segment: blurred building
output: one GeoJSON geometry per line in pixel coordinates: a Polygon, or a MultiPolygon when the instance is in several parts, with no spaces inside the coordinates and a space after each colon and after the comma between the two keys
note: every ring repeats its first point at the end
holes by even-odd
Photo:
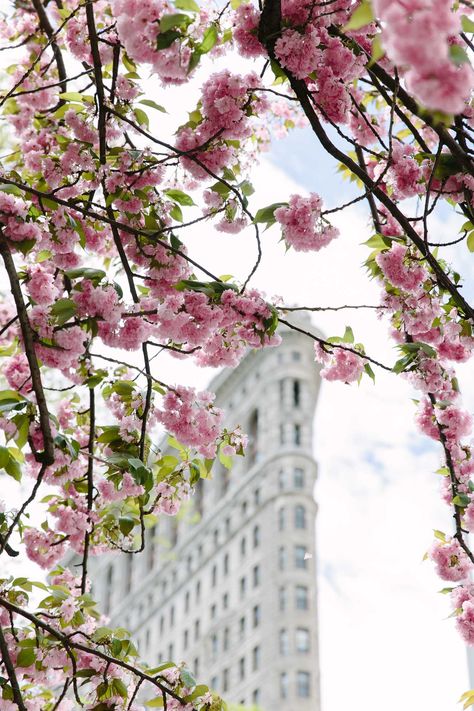
{"type": "MultiPolygon", "coordinates": [[[[320,711],[315,534],[316,504],[312,496],[318,468],[312,454],[314,412],[319,388],[319,376],[310,338],[286,328],[279,347],[249,353],[236,368],[223,370],[208,387],[217,394],[217,404],[227,412],[227,425],[241,424],[250,437],[246,458],[237,457],[231,473],[222,466],[213,479],[200,481],[189,508],[180,518],[162,516],[157,526],[149,532],[145,551],[137,555],[109,555],[91,561],[94,593],[113,624],[128,627],[138,642],[140,656],[153,665],[168,660],[185,661],[200,683],[207,683],[229,701],[257,706],[265,711],[320,711]]],[[[298,324],[309,327],[311,322],[298,320],[298,324]]]]}

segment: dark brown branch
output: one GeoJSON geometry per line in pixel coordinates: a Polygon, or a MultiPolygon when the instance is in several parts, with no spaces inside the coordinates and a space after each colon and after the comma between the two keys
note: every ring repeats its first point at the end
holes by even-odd
{"type": "Polygon", "coordinates": [[[27,711],[27,708],[23,700],[22,694],[19,685],[18,680],[16,676],[15,669],[10,656],[7,643],[3,631],[0,625],[0,650],[2,658],[2,662],[5,667],[11,686],[14,700],[19,710],[20,711],[27,711]]]}

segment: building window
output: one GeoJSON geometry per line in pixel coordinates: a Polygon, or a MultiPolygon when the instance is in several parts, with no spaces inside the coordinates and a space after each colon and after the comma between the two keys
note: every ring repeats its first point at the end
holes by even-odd
{"type": "Polygon", "coordinates": [[[243,656],[239,661],[239,678],[241,681],[245,679],[245,659],[243,656]]]}
{"type": "Polygon", "coordinates": [[[250,418],[247,431],[248,435],[248,445],[247,449],[248,465],[250,467],[257,461],[259,454],[259,445],[258,441],[259,431],[259,415],[258,410],[254,410],[250,418]]]}
{"type": "Polygon", "coordinates": [[[285,380],[280,380],[279,383],[279,396],[280,404],[284,404],[285,396],[285,380]]]}
{"type": "Polygon", "coordinates": [[[223,678],[222,684],[222,688],[223,692],[227,692],[228,691],[229,683],[229,671],[228,669],[224,669],[222,675],[222,680],[223,678]]]}
{"type": "Polygon", "coordinates": [[[149,533],[147,553],[147,562],[148,570],[150,571],[154,569],[156,561],[156,551],[157,529],[156,525],[150,529],[149,533]]]}
{"type": "Polygon", "coordinates": [[[294,380],[293,383],[293,406],[295,407],[299,407],[301,402],[301,392],[300,381],[298,380],[294,380]]]}
{"type": "Polygon", "coordinates": [[[256,548],[259,546],[260,542],[260,528],[257,524],[253,529],[253,547],[256,548]]]}
{"type": "Polygon", "coordinates": [[[105,614],[109,614],[111,608],[111,604],[113,587],[113,576],[114,570],[113,565],[109,565],[107,569],[106,575],[105,588],[105,597],[104,610],[105,614]]]}
{"type": "Polygon", "coordinates": [[[243,639],[245,635],[246,620],[245,617],[241,617],[239,621],[239,630],[240,638],[243,639]]]}
{"type": "Polygon", "coordinates": [[[259,689],[255,689],[252,694],[252,702],[255,706],[259,705],[260,701],[260,694],[259,689]]]}
{"type": "Polygon", "coordinates": [[[186,650],[188,646],[189,640],[189,633],[187,629],[185,629],[183,635],[183,648],[186,650]]]}
{"type": "Polygon", "coordinates": [[[280,531],[283,531],[285,527],[285,511],[284,507],[281,507],[278,512],[278,526],[280,531]]]}
{"type": "Polygon", "coordinates": [[[219,531],[217,528],[213,533],[214,546],[217,547],[219,546],[219,531]]]}
{"type": "Polygon", "coordinates": [[[259,506],[261,501],[260,490],[258,487],[254,492],[254,502],[255,506],[259,506]]]}
{"type": "Polygon", "coordinates": [[[126,594],[130,593],[133,583],[133,576],[134,554],[127,554],[126,557],[125,585],[125,592],[126,594]]]}
{"type": "Polygon", "coordinates": [[[217,658],[218,648],[218,639],[216,634],[213,634],[211,640],[211,650],[213,659],[217,658]]]}
{"type": "Polygon", "coordinates": [[[298,351],[292,351],[292,360],[296,362],[300,361],[301,359],[301,353],[298,351]]]}
{"type": "Polygon", "coordinates": [[[301,698],[310,698],[310,673],[303,671],[297,671],[297,696],[301,698]]]}
{"type": "Polygon", "coordinates": [[[185,600],[184,604],[185,612],[187,612],[189,611],[190,603],[190,594],[188,590],[185,594],[185,600]]]}
{"type": "Polygon", "coordinates": [[[186,562],[187,571],[189,574],[192,570],[192,557],[193,556],[189,555],[186,562]]]}
{"type": "Polygon", "coordinates": [[[253,579],[253,587],[257,587],[260,583],[260,569],[259,565],[257,565],[253,567],[252,575],[253,579]]]}
{"type": "Polygon", "coordinates": [[[194,672],[194,674],[197,678],[199,675],[199,671],[200,667],[199,663],[199,659],[197,656],[194,660],[193,668],[194,672]]]}
{"type": "Polygon", "coordinates": [[[287,656],[289,653],[289,640],[288,631],[285,629],[281,629],[279,633],[279,651],[282,656],[287,656]]]}
{"type": "Polygon", "coordinates": [[[216,676],[212,677],[210,685],[211,689],[215,691],[217,688],[218,681],[216,676]]]}
{"type": "Polygon", "coordinates": [[[310,631],[306,628],[296,628],[296,651],[302,653],[308,653],[310,648],[310,631]]]}
{"type": "Polygon", "coordinates": [[[297,505],[294,512],[295,516],[295,528],[300,529],[306,529],[306,512],[305,507],[301,505],[297,505]]]}
{"type": "Polygon", "coordinates": [[[217,609],[216,604],[212,604],[210,608],[210,615],[211,619],[215,619],[217,613],[217,609]]]}
{"type": "Polygon", "coordinates": [[[289,694],[289,685],[288,676],[287,672],[284,672],[280,674],[280,698],[283,699],[287,699],[289,694]]]}
{"type": "Polygon", "coordinates": [[[164,619],[164,615],[161,615],[159,625],[160,635],[163,634],[164,630],[165,621],[164,619]]]}
{"type": "Polygon", "coordinates": [[[230,635],[228,626],[224,629],[223,636],[223,650],[226,651],[228,650],[229,646],[230,635]]]}
{"type": "Polygon", "coordinates": [[[296,586],[296,608],[302,610],[306,610],[309,608],[308,589],[306,586],[296,586]]]}
{"type": "Polygon", "coordinates": [[[244,557],[246,554],[246,537],[243,537],[240,542],[240,549],[241,557],[244,557]]]}
{"type": "Polygon", "coordinates": [[[174,656],[174,648],[172,643],[170,643],[168,649],[168,660],[171,661],[173,660],[174,656]]]}
{"type": "Polygon", "coordinates": [[[305,488],[304,487],[304,470],[301,468],[295,468],[294,471],[294,488],[301,489],[305,488]]]}
{"type": "Polygon", "coordinates": [[[285,428],[283,422],[279,427],[279,435],[280,445],[286,444],[285,443],[285,428]]]}
{"type": "Polygon", "coordinates": [[[175,610],[174,606],[171,606],[170,611],[170,626],[172,626],[174,625],[175,615],[175,610]]]}
{"type": "Polygon", "coordinates": [[[293,430],[293,434],[294,444],[300,447],[301,443],[301,425],[295,422],[293,430]]]}
{"type": "Polygon", "coordinates": [[[229,555],[227,552],[224,557],[223,564],[223,572],[225,576],[228,575],[229,571],[229,555]]]}
{"type": "Polygon", "coordinates": [[[203,554],[203,548],[202,544],[199,544],[198,549],[198,559],[201,560],[202,560],[203,554]]]}
{"type": "Polygon", "coordinates": [[[194,636],[195,640],[198,640],[200,636],[200,621],[198,620],[196,620],[194,626],[194,636]]]}
{"type": "Polygon", "coordinates": [[[259,626],[261,618],[261,612],[260,605],[255,605],[252,612],[253,626],[254,628],[259,626]]]}
{"type": "Polygon", "coordinates": [[[151,632],[150,628],[147,628],[145,636],[145,650],[148,650],[150,645],[150,642],[151,632]]]}
{"type": "Polygon", "coordinates": [[[198,602],[200,601],[201,589],[201,585],[200,581],[197,581],[195,591],[196,602],[198,602]]]}
{"type": "Polygon", "coordinates": [[[245,518],[247,514],[247,512],[248,506],[247,501],[243,501],[241,505],[241,510],[242,518],[245,518]]]}
{"type": "Polygon", "coordinates": [[[246,578],[244,577],[243,576],[240,580],[240,595],[242,599],[245,595],[246,591],[246,578]]]}
{"type": "Polygon", "coordinates": [[[261,647],[257,646],[253,648],[252,653],[252,670],[256,672],[259,668],[260,664],[260,648],[261,647]]]}
{"type": "Polygon", "coordinates": [[[285,611],[287,607],[287,591],[285,587],[281,587],[279,590],[279,610],[281,611],[285,611]]]}
{"type": "Polygon", "coordinates": [[[294,550],[295,554],[295,567],[301,569],[307,569],[307,554],[305,546],[297,545],[294,550]]]}
{"type": "Polygon", "coordinates": [[[279,489],[282,490],[285,488],[285,472],[282,470],[280,470],[279,473],[279,489]]]}
{"type": "Polygon", "coordinates": [[[212,587],[215,587],[217,583],[217,567],[215,564],[212,569],[211,578],[211,583],[212,587]]]}
{"type": "Polygon", "coordinates": [[[283,546],[279,548],[278,557],[278,562],[279,568],[281,571],[285,570],[286,566],[286,550],[283,546]]]}
{"type": "Polygon", "coordinates": [[[225,521],[225,525],[226,535],[230,534],[231,526],[231,521],[230,517],[227,517],[225,521]]]}
{"type": "Polygon", "coordinates": [[[229,598],[228,593],[226,593],[223,595],[222,602],[223,608],[224,610],[228,608],[229,604],[229,598]]]}

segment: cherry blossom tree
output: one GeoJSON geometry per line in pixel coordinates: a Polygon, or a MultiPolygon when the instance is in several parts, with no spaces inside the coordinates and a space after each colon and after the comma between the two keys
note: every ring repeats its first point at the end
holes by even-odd
{"type": "MultiPolygon", "coordinates": [[[[0,182],[0,253],[4,276],[1,328],[0,466],[19,491],[0,513],[0,551],[6,558],[25,554],[50,574],[46,582],[11,576],[0,581],[1,709],[62,711],[74,708],[139,710],[145,706],[216,711],[225,705],[207,686],[197,684],[185,667],[170,662],[154,669],[141,661],[126,629],[109,629],[89,592],[88,560],[112,549],[134,554],[146,547],[147,531],[160,516],[175,515],[200,478],[209,476],[214,462],[245,454],[246,434],[239,428],[227,430],[212,393],[161,381],[152,359],[163,350],[206,367],[236,366],[248,350],[277,346],[279,322],[302,331],[288,320],[292,308],[258,291],[262,228],[276,226],[287,249],[317,253],[339,238],[331,214],[364,200],[371,220],[366,268],[380,286],[380,303],[368,308],[386,320],[399,355],[394,363],[384,363],[354,340],[352,329],[327,339],[308,331],[323,378],[354,383],[383,369],[410,380],[420,393],[416,421],[423,434],[439,442],[443,498],[453,514],[453,530],[438,533],[428,554],[441,578],[448,582],[456,626],[466,643],[474,644],[474,558],[466,537],[474,528],[474,461],[470,441],[473,419],[463,408],[454,367],[472,356],[474,307],[465,298],[461,278],[442,256],[447,244],[474,251],[474,112],[470,103],[474,77],[470,61],[474,23],[470,1],[428,0],[267,0],[263,6],[241,1],[199,4],[193,0],[11,0],[0,25],[4,71],[0,104],[5,133],[0,182]],[[309,126],[317,142],[359,189],[352,202],[325,210],[325,195],[288,195],[288,202],[254,206],[251,170],[268,143],[297,125],[309,126]],[[215,274],[188,253],[188,229],[228,232],[253,231],[256,259],[243,282],[215,274]],[[198,74],[200,98],[170,142],[155,129],[152,114],[165,112],[152,89],[183,85],[183,102],[198,74]],[[461,216],[459,233],[438,244],[432,240],[432,219],[442,207],[461,216]],[[176,454],[172,466],[156,445],[160,427],[168,433],[176,454]],[[70,550],[82,559],[78,576],[60,565],[70,550]],[[35,527],[28,516],[33,504],[42,507],[42,523],[35,527]],[[225,55],[240,71],[219,68],[225,55]],[[22,480],[29,492],[19,504],[22,480]]],[[[474,704],[474,692],[465,693],[465,707],[474,704]]]]}

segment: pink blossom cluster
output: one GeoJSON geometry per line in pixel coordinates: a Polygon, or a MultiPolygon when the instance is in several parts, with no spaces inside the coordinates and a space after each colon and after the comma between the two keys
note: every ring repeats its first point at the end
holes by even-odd
{"type": "Polygon", "coordinates": [[[233,17],[233,40],[236,44],[240,54],[245,57],[257,57],[265,54],[264,48],[257,37],[260,18],[260,14],[256,8],[249,2],[243,2],[235,11],[233,17]]]}
{"type": "Polygon", "coordinates": [[[129,56],[138,63],[147,63],[151,65],[153,71],[157,73],[163,83],[170,84],[179,84],[188,80],[188,69],[192,51],[189,45],[175,39],[169,46],[159,49],[156,44],[160,36],[160,20],[167,15],[175,13],[174,7],[166,0],[116,0],[112,5],[112,9],[117,22],[117,29],[118,35],[129,56]]]}
{"type": "Polygon", "coordinates": [[[223,411],[214,406],[214,396],[207,391],[197,392],[192,388],[177,387],[168,391],[163,400],[162,409],[157,415],[158,419],[182,444],[193,448],[206,457],[214,457],[223,422],[223,411]]]}
{"type": "Polygon", "coordinates": [[[250,137],[252,130],[250,118],[254,114],[263,114],[269,105],[267,99],[262,95],[255,95],[252,91],[261,87],[261,81],[257,74],[253,73],[242,76],[232,73],[227,69],[212,75],[202,86],[201,105],[202,119],[198,126],[186,126],[179,131],[176,145],[177,149],[191,155],[182,159],[182,164],[196,179],[201,180],[208,176],[207,170],[217,174],[226,166],[231,165],[236,153],[235,147],[224,140],[241,141],[250,137]]]}
{"type": "Polygon", "coordinates": [[[346,383],[351,383],[359,380],[364,370],[365,361],[363,357],[343,347],[331,347],[328,345],[323,345],[318,342],[315,345],[315,360],[325,366],[321,371],[321,377],[330,381],[340,380],[346,383]]]}
{"type": "Polygon", "coordinates": [[[321,215],[322,201],[318,194],[312,193],[308,199],[297,195],[291,195],[288,206],[278,207],[274,212],[274,217],[281,226],[284,240],[297,251],[318,251],[323,247],[329,244],[339,234],[338,230],[328,223],[321,215]]]}
{"type": "Polygon", "coordinates": [[[436,541],[431,548],[429,554],[431,559],[435,565],[437,574],[444,580],[458,582],[466,579],[474,567],[466,553],[455,538],[444,541],[436,541]]]}
{"type": "Polygon", "coordinates": [[[422,104],[428,108],[456,114],[462,112],[474,87],[474,74],[469,61],[457,64],[450,58],[450,49],[453,37],[457,36],[461,30],[460,18],[461,13],[453,10],[452,3],[448,0],[412,0],[405,2],[398,0],[374,0],[374,11],[383,24],[383,43],[389,57],[392,61],[405,71],[404,77],[408,88],[422,104]]]}

